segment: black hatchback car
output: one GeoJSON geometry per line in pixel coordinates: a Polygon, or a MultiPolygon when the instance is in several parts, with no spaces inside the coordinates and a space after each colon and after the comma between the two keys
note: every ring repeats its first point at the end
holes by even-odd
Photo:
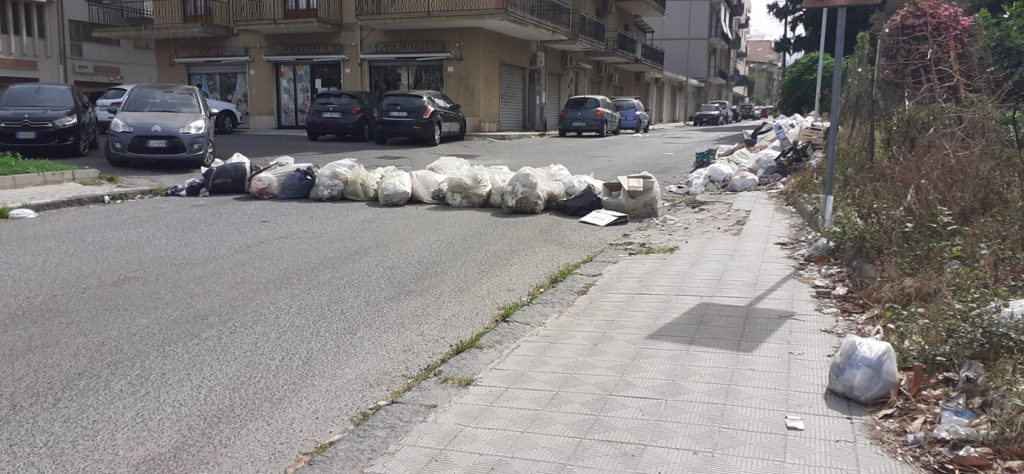
{"type": "Polygon", "coordinates": [[[443,137],[454,137],[460,140],[465,138],[466,130],[466,121],[460,106],[441,92],[433,91],[403,91],[386,93],[375,110],[374,140],[379,144],[384,144],[392,137],[405,137],[425,140],[432,146],[439,145],[443,137]]]}
{"type": "Polygon", "coordinates": [[[76,87],[69,85],[30,83],[10,85],[0,96],[0,150],[26,153],[65,152],[78,156],[86,156],[90,149],[98,149],[98,134],[95,109],[76,87]]]}
{"type": "Polygon", "coordinates": [[[315,141],[325,135],[335,135],[342,138],[351,136],[363,141],[369,141],[372,137],[372,126],[374,109],[376,105],[372,95],[365,91],[326,91],[318,94],[309,109],[306,121],[306,131],[309,141],[315,141]]]}

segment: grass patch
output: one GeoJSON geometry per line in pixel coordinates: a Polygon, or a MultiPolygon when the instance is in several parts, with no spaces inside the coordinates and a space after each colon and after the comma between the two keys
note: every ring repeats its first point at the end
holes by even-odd
{"type": "Polygon", "coordinates": [[[9,219],[10,215],[11,209],[5,206],[0,206],[0,219],[9,219]]]}
{"type": "Polygon", "coordinates": [[[155,196],[165,196],[166,194],[167,188],[164,186],[159,186],[152,188],[150,192],[155,196]]]}
{"type": "Polygon", "coordinates": [[[668,254],[672,254],[678,250],[678,246],[645,246],[629,249],[629,255],[645,255],[668,254]]]}
{"type": "Polygon", "coordinates": [[[438,382],[451,385],[457,387],[461,388],[465,388],[474,385],[476,382],[476,378],[471,376],[457,376],[445,375],[438,378],[438,382]]]}
{"type": "Polygon", "coordinates": [[[56,171],[63,171],[79,169],[79,167],[43,159],[25,159],[20,154],[4,153],[0,153],[0,175],[10,175],[47,172],[56,171]]]}
{"type": "Polygon", "coordinates": [[[122,179],[118,176],[101,173],[99,175],[99,179],[104,182],[113,184],[118,182],[122,179]]]}
{"type": "Polygon", "coordinates": [[[696,209],[702,206],[704,202],[693,196],[688,196],[682,201],[686,206],[692,209],[696,209]]]}
{"type": "Polygon", "coordinates": [[[595,285],[595,283],[591,282],[587,283],[583,287],[576,291],[576,295],[579,296],[583,296],[587,294],[595,285]]]}
{"type": "Polygon", "coordinates": [[[435,409],[439,407],[439,405],[435,404],[419,404],[419,405],[421,408],[430,409],[430,410],[435,409]]]}

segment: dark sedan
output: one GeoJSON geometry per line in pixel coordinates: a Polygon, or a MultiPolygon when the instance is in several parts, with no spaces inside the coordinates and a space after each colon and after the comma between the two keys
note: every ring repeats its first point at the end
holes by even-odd
{"type": "Polygon", "coordinates": [[[120,165],[140,161],[183,164],[194,167],[209,166],[214,158],[214,132],[211,117],[212,113],[205,99],[195,87],[170,84],[147,84],[134,87],[126,96],[121,107],[111,121],[106,149],[106,158],[111,164],[120,165]]]}
{"type": "Polygon", "coordinates": [[[32,154],[51,152],[67,152],[77,156],[86,156],[90,149],[98,148],[98,133],[94,108],[74,86],[32,83],[11,85],[0,96],[0,150],[32,154]]]}
{"type": "Polygon", "coordinates": [[[717,104],[704,104],[694,117],[693,121],[695,126],[708,125],[724,125],[731,122],[730,111],[717,104]]]}
{"type": "Polygon", "coordinates": [[[458,139],[464,139],[466,132],[466,120],[461,111],[461,106],[442,93],[435,91],[405,91],[387,93],[382,98],[380,104],[375,110],[376,120],[373,131],[375,141],[379,144],[385,144],[391,137],[403,137],[426,140],[431,146],[438,146],[444,137],[454,137],[458,139]]]}
{"type": "Polygon", "coordinates": [[[588,132],[595,133],[601,137],[605,137],[609,132],[617,136],[621,130],[620,116],[618,112],[618,107],[614,105],[610,99],[604,96],[577,96],[569,98],[560,112],[559,131],[559,136],[564,137],[570,132],[575,132],[578,136],[588,132]]]}
{"type": "Polygon", "coordinates": [[[351,136],[363,141],[369,141],[372,137],[372,125],[375,103],[371,94],[364,91],[328,91],[318,94],[309,110],[306,122],[306,131],[309,141],[315,141],[325,135],[335,135],[342,138],[351,136]]]}

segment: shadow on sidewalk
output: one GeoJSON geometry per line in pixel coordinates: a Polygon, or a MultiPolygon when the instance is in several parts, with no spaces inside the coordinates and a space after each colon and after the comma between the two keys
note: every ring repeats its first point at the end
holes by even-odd
{"type": "Polygon", "coordinates": [[[675,319],[659,328],[647,337],[651,339],[739,352],[752,352],[776,332],[791,318],[795,316],[796,312],[769,308],[760,308],[756,306],[797,274],[794,270],[757,296],[746,305],[732,305],[717,303],[701,302],[675,319]],[[751,320],[756,320],[758,324],[751,324],[751,320]]]}

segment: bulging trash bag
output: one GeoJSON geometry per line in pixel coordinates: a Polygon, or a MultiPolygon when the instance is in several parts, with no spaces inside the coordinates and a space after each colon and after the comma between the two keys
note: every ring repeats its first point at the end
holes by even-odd
{"type": "Polygon", "coordinates": [[[303,164],[277,164],[259,173],[251,178],[249,186],[249,192],[258,198],[263,199],[276,199],[281,194],[281,190],[288,175],[294,171],[301,168],[312,167],[312,164],[307,163],[303,164]]]}
{"type": "Polygon", "coordinates": [[[351,171],[349,180],[344,190],[344,196],[348,199],[360,201],[372,201],[377,200],[378,185],[379,175],[369,172],[361,164],[357,164],[351,171]]]}
{"type": "Polygon", "coordinates": [[[573,184],[573,176],[564,165],[557,164],[553,164],[537,169],[544,177],[543,181],[548,191],[546,207],[552,207],[557,200],[572,196],[567,193],[567,189],[573,184]]]}
{"type": "Polygon", "coordinates": [[[206,181],[201,178],[194,178],[187,180],[184,184],[184,188],[185,196],[192,197],[200,196],[202,190],[206,188],[206,181]]]}
{"type": "Polygon", "coordinates": [[[349,180],[353,168],[358,165],[357,161],[353,159],[348,158],[325,164],[317,173],[315,182],[309,198],[324,201],[334,201],[341,200],[344,196],[344,192],[349,180]]]}
{"type": "Polygon", "coordinates": [[[411,172],[411,200],[424,203],[443,203],[443,191],[441,191],[441,199],[435,199],[433,194],[440,189],[441,182],[445,179],[445,176],[428,170],[419,170],[411,172]]]}
{"type": "Polygon", "coordinates": [[[585,188],[571,197],[558,200],[555,204],[555,209],[560,212],[570,216],[581,217],[586,215],[595,210],[602,209],[602,201],[596,187],[589,185],[585,188]]]}
{"type": "Polygon", "coordinates": [[[308,198],[315,183],[316,175],[316,169],[312,166],[308,166],[292,171],[285,179],[278,199],[304,199],[308,198]]]}
{"type": "Polygon", "coordinates": [[[617,182],[603,183],[601,195],[603,209],[624,213],[632,217],[646,218],[659,216],[660,210],[660,187],[653,175],[646,171],[636,175],[620,176],[617,182]],[[638,188],[629,189],[638,183],[638,188]]]}
{"type": "Polygon", "coordinates": [[[209,168],[203,173],[206,183],[206,188],[210,194],[241,194],[246,192],[251,170],[247,158],[244,162],[227,162],[219,166],[209,168]]]}
{"type": "Polygon", "coordinates": [[[488,200],[488,207],[501,208],[504,191],[509,181],[515,173],[509,170],[503,171],[498,170],[489,173],[489,178],[491,186],[491,191],[488,200]]]}
{"type": "Polygon", "coordinates": [[[489,173],[482,170],[470,168],[455,172],[445,179],[445,202],[449,205],[455,207],[483,207],[487,204],[491,189],[489,173]]]}
{"type": "Polygon", "coordinates": [[[466,160],[461,158],[450,156],[443,156],[428,165],[426,169],[433,172],[445,175],[449,175],[455,172],[469,168],[471,164],[466,160]]]}
{"type": "Polygon", "coordinates": [[[889,343],[873,338],[864,338],[849,334],[843,341],[838,353],[834,356],[830,366],[828,386],[829,390],[861,403],[867,404],[879,401],[888,397],[891,388],[899,382],[895,351],[889,343]]]}
{"type": "Polygon", "coordinates": [[[542,182],[546,177],[535,168],[523,167],[512,176],[505,187],[502,199],[502,208],[505,212],[514,213],[526,213],[539,214],[543,212],[548,198],[547,189],[542,182]]]}
{"type": "Polygon", "coordinates": [[[378,200],[381,205],[390,206],[400,206],[404,205],[409,201],[412,194],[412,181],[410,173],[400,170],[394,170],[384,174],[378,186],[378,200]]]}
{"type": "Polygon", "coordinates": [[[706,189],[710,181],[707,168],[699,168],[690,174],[687,181],[688,189],[687,194],[694,195],[702,194],[706,189]]]}
{"type": "Polygon", "coordinates": [[[739,192],[752,189],[758,185],[758,177],[755,175],[747,171],[742,171],[735,174],[727,186],[727,190],[733,192],[739,192]]]}
{"type": "Polygon", "coordinates": [[[737,169],[730,164],[722,162],[715,162],[707,168],[709,180],[717,185],[722,186],[728,183],[728,181],[737,169]]]}

